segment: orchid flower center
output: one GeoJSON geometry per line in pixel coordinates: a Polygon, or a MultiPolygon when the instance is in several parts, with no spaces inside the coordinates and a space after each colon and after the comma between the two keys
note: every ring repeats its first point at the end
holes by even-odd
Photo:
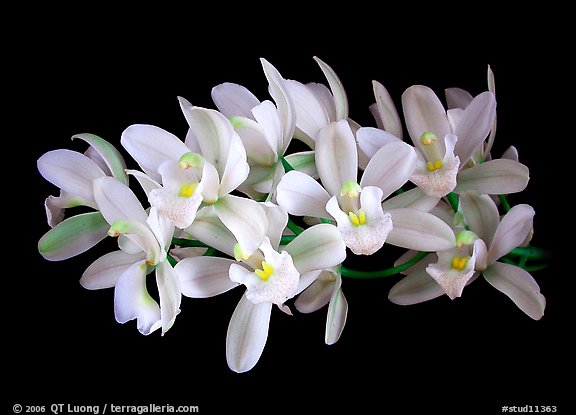
{"type": "Polygon", "coordinates": [[[441,169],[443,166],[443,150],[438,140],[438,137],[433,132],[427,131],[421,135],[419,140],[421,145],[420,148],[426,159],[428,163],[426,163],[428,171],[432,172],[441,169]]]}
{"type": "Polygon", "coordinates": [[[470,256],[462,257],[455,255],[452,259],[451,264],[451,268],[456,270],[461,271],[465,268],[470,258],[470,256]]]}
{"type": "Polygon", "coordinates": [[[267,281],[274,272],[274,267],[270,264],[264,261],[262,261],[261,266],[262,264],[262,269],[257,269],[255,270],[255,274],[263,281],[267,281]]]}
{"type": "Polygon", "coordinates": [[[197,168],[202,168],[204,161],[203,157],[199,154],[191,152],[186,152],[179,160],[179,167],[183,169],[187,169],[192,167],[197,168]]]}
{"type": "Polygon", "coordinates": [[[362,209],[360,209],[356,212],[348,212],[349,219],[353,226],[357,226],[364,225],[367,223],[366,212],[362,209]]]}
{"type": "Polygon", "coordinates": [[[179,195],[181,197],[187,198],[192,197],[194,193],[199,184],[200,183],[197,182],[193,183],[183,183],[180,188],[179,195]]]}

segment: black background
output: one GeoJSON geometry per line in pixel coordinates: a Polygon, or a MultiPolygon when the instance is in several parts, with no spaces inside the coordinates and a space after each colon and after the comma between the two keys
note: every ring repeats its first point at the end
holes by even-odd
{"type": "MultiPolygon", "coordinates": [[[[562,414],[569,407],[560,377],[574,361],[569,357],[567,272],[556,249],[560,199],[550,200],[551,184],[560,178],[560,164],[551,158],[559,151],[554,142],[555,103],[551,94],[562,86],[546,48],[536,49],[535,38],[477,36],[473,41],[461,26],[456,34],[422,21],[394,31],[382,22],[343,24],[331,19],[320,21],[297,14],[275,25],[273,13],[264,20],[216,19],[210,14],[196,13],[172,25],[169,17],[155,16],[153,9],[146,17],[132,16],[109,20],[86,14],[74,19],[44,20],[28,24],[33,36],[25,42],[10,45],[8,88],[16,92],[9,103],[7,139],[17,147],[3,154],[17,166],[7,170],[6,191],[18,197],[7,197],[4,208],[10,246],[5,271],[5,359],[9,368],[4,370],[8,414],[13,404],[93,403],[199,405],[201,413],[250,412],[269,413],[278,409],[312,412],[343,408],[358,413],[411,413],[437,411],[444,413],[499,413],[502,405],[556,405],[562,414]],[[311,315],[287,316],[274,309],[267,346],[256,368],[241,375],[229,371],[224,357],[227,324],[241,293],[239,289],[209,300],[182,299],[182,312],[167,335],[140,336],[133,321],[121,326],[114,321],[113,290],[86,291],[77,283],[84,269],[101,254],[115,248],[110,240],[75,258],[55,264],[38,255],[36,241],[48,230],[43,205],[45,197],[57,191],[36,172],[36,159],[45,152],[57,148],[86,149],[81,141],[70,142],[71,135],[90,131],[118,146],[121,132],[132,123],[154,124],[184,138],[187,127],[176,98],[179,94],[199,106],[212,107],[210,88],[224,81],[244,84],[261,99],[267,99],[267,85],[258,58],[265,57],[287,78],[303,81],[326,82],[311,56],[317,55],[337,71],[348,93],[351,117],[363,125],[375,125],[367,109],[373,101],[371,79],[383,82],[399,105],[400,94],[412,84],[429,85],[440,95],[445,87],[460,86],[475,95],[486,90],[486,65],[491,64],[496,76],[498,111],[497,157],[511,144],[518,148],[522,162],[530,167],[531,180],[526,192],[511,196],[511,203],[529,203],[536,208],[534,244],[555,252],[551,268],[533,274],[548,302],[543,320],[534,322],[481,278],[465,290],[463,297],[451,302],[447,297],[407,308],[388,303],[386,296],[397,277],[372,282],[345,280],[343,287],[350,306],[347,324],[339,343],[329,347],[323,343],[326,308],[311,315]]],[[[387,267],[393,259],[392,254],[378,258],[387,267]]],[[[490,23],[469,24],[488,32],[490,23]]],[[[123,151],[130,167],[137,166],[123,151]]]]}

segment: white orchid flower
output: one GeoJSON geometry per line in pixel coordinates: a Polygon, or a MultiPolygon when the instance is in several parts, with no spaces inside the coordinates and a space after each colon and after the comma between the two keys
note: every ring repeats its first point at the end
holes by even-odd
{"type": "Polygon", "coordinates": [[[357,182],[358,160],[356,141],[347,121],[342,120],[324,127],[318,135],[316,142],[316,162],[322,185],[311,177],[299,172],[291,171],[284,176],[278,185],[277,198],[279,205],[285,208],[290,214],[323,218],[334,218],[347,246],[356,254],[369,255],[379,250],[386,241],[394,245],[421,250],[434,250],[446,249],[454,245],[454,235],[445,223],[427,212],[413,208],[401,207],[383,211],[382,201],[403,185],[412,174],[416,160],[414,149],[401,141],[388,143],[376,152],[368,164],[359,183],[357,182]]]}
{"type": "Polygon", "coordinates": [[[46,153],[38,159],[37,166],[40,173],[46,180],[60,188],[60,197],[49,196],[46,200],[45,205],[48,223],[52,229],[41,238],[38,245],[39,251],[47,260],[63,260],[77,255],[89,249],[106,237],[108,227],[107,223],[99,212],[92,212],[84,213],[65,219],[65,209],[76,206],[85,206],[97,209],[92,189],[92,182],[99,177],[112,176],[126,184],[128,183],[124,161],[117,149],[105,140],[93,134],[79,134],[72,137],[81,139],[87,142],[90,146],[85,154],[65,149],[54,150],[46,153]]]}
{"type": "Polygon", "coordinates": [[[233,314],[228,330],[227,341],[227,360],[231,369],[238,372],[248,371],[257,363],[263,351],[267,339],[269,319],[273,303],[286,312],[290,311],[283,303],[309,286],[319,276],[323,269],[329,269],[341,263],[346,257],[345,246],[337,229],[331,224],[319,224],[304,231],[286,246],[279,246],[282,232],[288,220],[286,212],[275,204],[268,202],[263,204],[267,214],[269,227],[266,237],[257,250],[250,255],[246,255],[238,250],[234,236],[217,222],[209,218],[199,217],[192,227],[207,235],[212,245],[223,252],[236,256],[238,261],[222,258],[199,257],[182,259],[175,268],[180,280],[183,295],[195,298],[205,298],[225,292],[241,284],[245,285],[247,289],[233,314]]]}
{"type": "Polygon", "coordinates": [[[151,191],[149,195],[149,202],[181,229],[188,228],[200,214],[213,216],[223,223],[236,237],[245,252],[253,252],[263,240],[266,220],[266,214],[256,201],[229,194],[242,184],[248,176],[250,168],[247,161],[245,149],[240,138],[233,128],[228,119],[217,111],[193,106],[186,99],[180,98],[181,107],[190,127],[184,144],[177,137],[157,127],[144,125],[134,125],[125,130],[121,140],[123,145],[151,179],[161,182],[162,188],[151,191]]]}
{"type": "Polygon", "coordinates": [[[476,192],[466,192],[459,195],[463,216],[470,231],[464,231],[460,240],[461,250],[451,250],[438,254],[438,263],[428,265],[425,271],[420,269],[401,280],[390,291],[389,298],[392,302],[403,305],[414,304],[434,298],[446,293],[452,298],[460,296],[465,286],[472,281],[481,273],[490,284],[505,294],[526,314],[536,320],[542,318],[545,307],[545,299],[533,277],[525,270],[514,265],[498,261],[502,257],[523,244],[531,230],[534,211],[529,205],[522,204],[514,206],[500,219],[496,203],[487,195],[480,195],[476,192]]]}
{"type": "Polygon", "coordinates": [[[87,268],[80,281],[83,287],[89,289],[101,289],[115,287],[114,306],[116,320],[121,324],[136,318],[138,330],[146,336],[161,327],[163,335],[171,328],[180,309],[181,294],[177,274],[167,260],[167,250],[171,243],[174,227],[156,208],[152,207],[148,215],[132,191],[124,184],[114,178],[102,177],[94,181],[94,198],[99,209],[109,225],[108,235],[124,237],[119,243],[121,249],[107,254],[98,259],[87,268]],[[160,305],[149,294],[146,287],[146,276],[155,269],[156,281],[159,295],[160,305]]]}

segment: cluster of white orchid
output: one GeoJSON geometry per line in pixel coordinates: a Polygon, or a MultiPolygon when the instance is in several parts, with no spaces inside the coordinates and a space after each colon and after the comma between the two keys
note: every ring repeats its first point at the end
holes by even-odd
{"type": "Polygon", "coordinates": [[[108,236],[118,237],[118,249],[99,258],[86,269],[79,282],[87,289],[114,288],[114,310],[118,323],[136,319],[138,330],[146,335],[160,328],[163,335],[172,327],[180,311],[181,297],[207,298],[240,286],[244,292],[231,318],[226,339],[226,356],[229,368],[240,373],[254,368],[264,349],[273,304],[286,313],[316,311],[328,304],[325,338],[327,344],[337,342],[345,325],[348,307],[342,288],[342,277],[373,278],[402,273],[404,277],[392,288],[387,298],[398,304],[416,304],[445,294],[454,300],[480,274],[534,320],[542,317],[546,302],[525,263],[541,253],[530,245],[534,210],[526,204],[510,207],[505,195],[523,190],[529,181],[528,168],[521,163],[513,146],[498,159],[490,154],[496,131],[496,101],[492,71],[488,68],[488,90],[474,97],[458,87],[446,90],[447,110],[432,89],[419,85],[408,88],[402,96],[402,108],[411,143],[404,142],[401,118],[386,88],[374,81],[375,104],[370,108],[378,128],[360,126],[349,118],[347,95],[338,77],[328,65],[316,59],[329,84],[305,84],[283,78],[274,66],[261,59],[272,100],[261,101],[242,85],[224,83],[211,90],[217,110],[196,107],[181,97],[179,103],[190,128],[184,140],[153,125],[131,125],[122,133],[121,144],[142,169],[128,170],[122,156],[112,144],[93,134],[74,135],[90,145],[85,153],[62,149],[48,152],[38,160],[38,169],[44,178],[61,189],[59,196],[48,196],[45,206],[50,230],[39,240],[39,251],[47,260],[63,260],[84,252],[108,236]],[[384,248],[385,243],[408,249],[391,268],[372,272],[351,270],[342,264],[348,255],[371,255],[384,248]],[[127,184],[131,175],[146,193],[149,208],[145,208],[127,184]],[[146,287],[147,277],[155,270],[158,298],[151,297],[146,287]],[[309,151],[287,153],[294,138],[309,146],[309,151]],[[65,218],[68,207],[88,206],[90,211],[65,218]]]}

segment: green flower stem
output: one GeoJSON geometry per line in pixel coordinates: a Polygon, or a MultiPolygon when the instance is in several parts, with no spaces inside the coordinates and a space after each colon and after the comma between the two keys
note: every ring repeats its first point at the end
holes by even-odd
{"type": "Polygon", "coordinates": [[[211,248],[206,244],[197,240],[191,240],[183,238],[172,238],[172,244],[182,247],[198,247],[211,248]]]}
{"type": "Polygon", "coordinates": [[[280,157],[280,159],[284,168],[286,173],[290,171],[295,170],[293,166],[291,166],[289,162],[283,157],[280,157]]]}
{"type": "Polygon", "coordinates": [[[304,230],[295,223],[294,223],[292,219],[289,219],[287,225],[288,228],[296,235],[298,235],[304,231],[304,230]]]}
{"type": "Polygon", "coordinates": [[[203,255],[204,256],[216,256],[218,252],[215,248],[211,247],[209,247],[203,255]]]}
{"type": "Polygon", "coordinates": [[[403,263],[397,266],[377,271],[360,271],[351,269],[341,266],[340,270],[342,278],[343,277],[359,279],[373,279],[387,277],[395,275],[400,273],[408,269],[417,263],[429,254],[429,252],[420,252],[414,256],[414,257],[403,263]]]}
{"type": "Polygon", "coordinates": [[[524,257],[528,259],[535,260],[546,260],[550,258],[550,252],[544,249],[532,246],[526,247],[518,247],[514,249],[506,255],[506,257],[513,258],[522,258],[524,257]]]}
{"type": "Polygon", "coordinates": [[[176,265],[177,263],[176,259],[169,255],[167,255],[167,260],[173,268],[176,265]]]}
{"type": "Polygon", "coordinates": [[[506,195],[498,195],[498,197],[503,207],[505,212],[507,213],[511,208],[509,201],[507,199],[506,195]]]}
{"type": "Polygon", "coordinates": [[[280,245],[286,245],[291,242],[295,239],[297,235],[285,235],[281,237],[280,245]]]}
{"type": "Polygon", "coordinates": [[[459,199],[457,195],[453,192],[450,192],[446,197],[452,209],[455,213],[458,212],[459,203],[459,199]]]}

